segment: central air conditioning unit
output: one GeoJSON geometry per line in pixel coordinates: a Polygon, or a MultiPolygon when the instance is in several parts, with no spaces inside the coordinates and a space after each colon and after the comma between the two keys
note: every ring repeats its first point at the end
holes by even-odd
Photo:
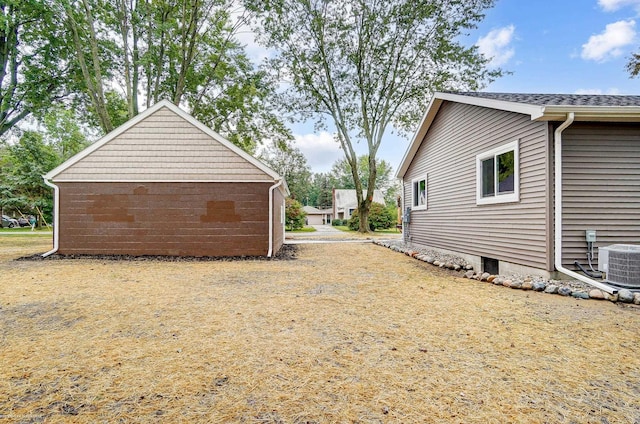
{"type": "Polygon", "coordinates": [[[640,245],[616,244],[598,248],[598,270],[606,273],[607,281],[614,285],[626,288],[635,289],[640,289],[640,245]]]}

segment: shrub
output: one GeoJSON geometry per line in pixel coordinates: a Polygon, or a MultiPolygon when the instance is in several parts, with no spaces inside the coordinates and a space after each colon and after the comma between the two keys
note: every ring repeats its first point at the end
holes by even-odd
{"type": "Polygon", "coordinates": [[[345,223],[342,222],[344,221],[340,219],[335,219],[333,220],[332,221],[332,225],[335,226],[341,226],[345,223]]]}
{"type": "MultiPolygon", "coordinates": [[[[377,229],[388,229],[393,225],[394,221],[391,211],[384,205],[375,202],[371,204],[369,212],[369,227],[371,231],[375,231],[377,229]]],[[[357,231],[359,228],[359,217],[358,210],[355,210],[348,223],[349,230],[357,231]]]]}
{"type": "Polygon", "coordinates": [[[289,230],[294,230],[299,229],[304,227],[306,215],[300,202],[290,198],[286,198],[286,225],[289,230]]]}

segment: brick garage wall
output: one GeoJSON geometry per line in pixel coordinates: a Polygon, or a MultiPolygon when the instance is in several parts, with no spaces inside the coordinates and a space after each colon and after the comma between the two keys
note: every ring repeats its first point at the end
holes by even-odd
{"type": "Polygon", "coordinates": [[[273,183],[84,183],[57,183],[60,190],[59,252],[63,254],[117,254],[140,255],[204,256],[265,256],[268,250],[269,188],[273,183]]]}

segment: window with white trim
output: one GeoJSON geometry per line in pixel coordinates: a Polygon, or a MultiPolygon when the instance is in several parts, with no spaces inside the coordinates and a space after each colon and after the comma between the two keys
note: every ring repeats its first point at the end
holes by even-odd
{"type": "Polygon", "coordinates": [[[427,177],[425,176],[424,178],[412,179],[412,209],[414,210],[427,209],[427,177]]]}
{"type": "Polygon", "coordinates": [[[476,156],[476,171],[477,179],[476,183],[477,191],[476,195],[478,205],[514,202],[519,201],[519,151],[518,140],[483,153],[476,156]]]}

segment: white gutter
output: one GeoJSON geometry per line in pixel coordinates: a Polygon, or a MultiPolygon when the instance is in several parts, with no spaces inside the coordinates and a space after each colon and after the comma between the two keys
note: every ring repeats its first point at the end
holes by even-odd
{"type": "Polygon", "coordinates": [[[59,187],[55,185],[48,180],[43,176],[44,184],[54,189],[54,208],[53,215],[54,213],[53,234],[53,249],[41,255],[42,257],[46,257],[58,251],[59,245],[59,187]]]}
{"type": "Polygon", "coordinates": [[[575,112],[569,112],[566,116],[566,120],[555,130],[554,135],[555,191],[555,222],[554,235],[555,241],[554,245],[555,249],[554,256],[555,266],[556,270],[570,277],[583,282],[611,294],[615,294],[618,290],[606,284],[594,280],[566,268],[562,264],[562,213],[563,209],[562,186],[562,132],[575,121],[575,112]]]}
{"type": "Polygon", "coordinates": [[[269,243],[267,257],[271,257],[273,253],[273,191],[278,187],[284,183],[284,179],[280,179],[277,183],[271,186],[269,190],[269,243]]]}

